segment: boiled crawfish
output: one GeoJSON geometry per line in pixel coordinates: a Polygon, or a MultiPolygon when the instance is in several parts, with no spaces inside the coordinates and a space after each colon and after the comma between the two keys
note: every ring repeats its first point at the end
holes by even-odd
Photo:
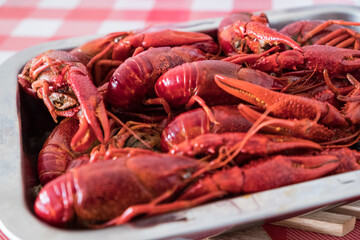
{"type": "Polygon", "coordinates": [[[64,226],[76,218],[85,224],[99,223],[116,218],[102,226],[106,226],[121,223],[128,221],[133,217],[143,213],[151,215],[180,209],[196,205],[225,195],[259,191],[320,177],[337,169],[339,161],[336,157],[328,155],[301,157],[289,157],[279,156],[254,163],[248,167],[240,168],[236,166],[204,176],[197,180],[191,176],[207,165],[188,157],[149,152],[145,154],[137,154],[131,157],[122,157],[108,161],[104,161],[91,164],[73,170],[59,177],[45,186],[39,193],[34,206],[36,214],[42,219],[50,224],[64,226]],[[157,207],[155,203],[172,193],[179,193],[175,201],[165,208],[157,207]],[[270,169],[276,169],[276,177],[270,169]],[[187,186],[185,193],[180,192],[187,186]],[[268,177],[264,172],[271,173],[268,177]],[[133,194],[128,194],[130,189],[133,194]],[[102,174],[98,173],[100,168],[102,174]],[[60,186],[69,186],[64,188],[60,186]]]}
{"type": "Polygon", "coordinates": [[[149,124],[133,122],[127,122],[124,127],[118,128],[115,123],[111,123],[111,137],[108,142],[104,143],[97,142],[94,135],[90,135],[88,139],[89,143],[83,144],[89,146],[86,150],[80,152],[74,151],[71,147],[71,140],[78,130],[78,120],[74,118],[66,118],[55,127],[44,144],[38,156],[38,176],[41,184],[43,185],[56,178],[73,168],[90,163],[102,160],[107,151],[111,151],[115,149],[129,148],[130,147],[138,149],[143,148],[155,151],[159,151],[160,147],[160,139],[161,127],[156,124],[149,124]]]}
{"type": "Polygon", "coordinates": [[[134,56],[147,49],[154,47],[163,47],[189,45],[196,47],[210,53],[215,54],[218,52],[218,46],[209,35],[195,32],[184,32],[167,29],[162,30],[150,29],[134,32],[117,32],[111,33],[101,38],[95,39],[84,44],[72,50],[70,53],[79,58],[87,67],[90,73],[92,73],[96,84],[99,85],[109,80],[110,76],[119,65],[129,57],[134,56]]]}
{"type": "Polygon", "coordinates": [[[162,151],[166,152],[177,144],[179,144],[184,141],[192,139],[200,135],[208,133],[238,132],[245,132],[249,130],[252,125],[250,121],[243,117],[239,112],[236,105],[218,105],[210,108],[214,117],[216,124],[210,121],[208,115],[203,108],[194,109],[178,115],[170,122],[166,126],[162,132],[161,137],[161,147],[162,151]]]}
{"type": "MultiPolygon", "coordinates": [[[[318,151],[322,149],[320,145],[314,142],[297,138],[266,134],[256,134],[248,140],[239,154],[234,157],[234,161],[238,164],[242,163],[250,159],[263,158],[278,154],[295,153],[295,154],[300,151],[306,152],[307,150],[309,153],[318,151]]],[[[226,148],[230,149],[243,140],[247,136],[248,132],[227,132],[225,133],[209,133],[200,135],[192,139],[183,141],[179,144],[174,145],[169,151],[171,154],[182,155],[193,157],[206,156],[211,155],[216,156],[219,154],[220,148],[226,148]]]]}
{"type": "MultiPolygon", "coordinates": [[[[329,46],[310,45],[304,40],[298,42],[270,27],[266,14],[237,13],[224,18],[218,30],[218,39],[222,52],[211,36],[200,33],[186,33],[177,31],[147,29],[136,32],[117,32],[89,42],[69,52],[49,51],[29,62],[19,76],[19,82],[29,94],[43,98],[54,119],[58,116],[69,117],[58,125],[45,143],[38,160],[40,177],[43,187],[35,201],[34,208],[36,215],[44,221],[57,226],[67,226],[73,222],[90,227],[105,227],[125,223],[138,216],[158,214],[190,207],[221,198],[256,192],[309,180],[327,175],[360,169],[360,154],[338,144],[350,145],[359,139],[358,118],[353,109],[358,109],[359,82],[357,82],[360,51],[329,46]],[[319,89],[310,88],[319,100],[286,94],[305,91],[292,82],[308,81],[317,86],[316,81],[324,81],[323,88],[330,90],[331,94],[318,95],[319,89]],[[147,105],[160,103],[176,117],[150,116],[164,109],[147,105]],[[338,109],[329,103],[330,98],[342,103],[343,110],[338,109]],[[195,100],[203,107],[187,111],[195,100]],[[143,119],[142,123],[134,123],[132,116],[143,119]],[[126,124],[121,123],[120,118],[131,120],[126,124]],[[161,131],[161,150],[168,153],[159,153],[161,131]],[[256,106],[244,105],[244,101],[256,106]],[[115,120],[115,112],[119,119],[115,120]]],[[[345,29],[344,35],[357,40],[357,35],[345,29]]],[[[324,39],[322,30],[311,37],[324,39]]],[[[326,28],[336,32],[340,27],[326,28]]]]}
{"type": "Polygon", "coordinates": [[[98,144],[94,135],[90,136],[87,140],[90,142],[84,145],[90,146],[85,151],[79,152],[72,150],[71,145],[71,141],[79,128],[79,123],[77,119],[73,118],[67,118],[62,121],[55,127],[50,135],[47,139],[42,148],[38,156],[38,173],[39,179],[41,184],[44,185],[48,182],[65,173],[69,165],[74,159],[83,155],[90,151],[94,146],[98,144]]]}
{"type": "Polygon", "coordinates": [[[21,73],[18,77],[20,85],[24,88],[26,92],[43,100],[55,122],[57,121],[57,116],[70,117],[74,117],[80,119],[80,127],[78,131],[74,136],[71,143],[72,148],[78,151],[84,151],[89,146],[82,144],[90,141],[85,140],[90,134],[95,134],[96,138],[101,142],[107,141],[110,136],[110,129],[103,98],[94,85],[91,77],[88,73],[86,67],[75,57],[67,52],[61,51],[49,51],[42,54],[28,62],[21,73]]]}
{"type": "Polygon", "coordinates": [[[152,48],[126,60],[126,61],[117,68],[110,80],[108,90],[108,100],[112,107],[121,110],[132,110],[141,109],[143,102],[150,96],[154,96],[154,86],[157,79],[165,72],[171,68],[184,63],[193,61],[204,60],[206,59],[207,54],[196,48],[183,46],[185,47],[173,47],[175,48],[166,47],[152,48]]]}
{"type": "Polygon", "coordinates": [[[262,52],[272,45],[283,44],[287,45],[296,50],[301,51],[300,45],[290,38],[283,34],[276,31],[276,30],[269,28],[267,16],[263,13],[258,16],[247,13],[233,13],[224,18],[220,24],[218,30],[218,38],[222,49],[226,55],[231,55],[237,53],[257,53],[262,52]]]}
{"type": "MultiPolygon", "coordinates": [[[[307,46],[304,46],[302,52],[295,50],[290,50],[276,53],[266,56],[262,56],[256,59],[250,61],[248,60],[245,62],[252,68],[271,73],[279,73],[296,70],[301,71],[308,70],[323,74],[323,70],[327,70],[330,75],[336,76],[354,72],[359,69],[360,59],[359,61],[360,51],[351,49],[338,48],[330,46],[318,45],[311,45],[307,46]]],[[[238,55],[239,58],[229,58],[229,61],[237,63],[243,63],[243,56],[238,55]]]]}
{"type": "Polygon", "coordinates": [[[248,68],[244,68],[237,64],[227,62],[218,60],[204,60],[181,64],[169,70],[159,77],[155,84],[155,92],[158,98],[145,101],[149,104],[158,103],[170,106],[164,108],[180,108],[185,106],[189,107],[197,102],[205,108],[204,106],[223,105],[227,104],[229,105],[239,103],[239,99],[223,91],[221,91],[214,81],[214,75],[219,74],[234,78],[241,79],[263,86],[270,89],[281,89],[289,84],[287,80],[274,77],[263,72],[248,68]]]}
{"type": "MultiPolygon", "coordinates": [[[[302,131],[301,137],[314,140],[309,133],[317,133],[312,136],[318,139],[327,139],[329,144],[336,140],[336,142],[343,140],[348,143],[353,143],[357,141],[359,137],[359,132],[339,110],[327,103],[321,102],[314,99],[272,91],[247,82],[216,75],[215,80],[220,87],[246,101],[259,107],[264,110],[267,109],[273,115],[280,118],[296,119],[288,122],[281,120],[272,121],[271,124],[279,126],[279,131],[284,126],[297,131],[297,134],[302,131]],[[319,127],[318,123],[324,125],[319,127]],[[311,129],[315,127],[316,131],[311,129]]],[[[250,121],[251,115],[246,118],[250,121]]],[[[246,114],[253,114],[247,111],[246,114]]]]}

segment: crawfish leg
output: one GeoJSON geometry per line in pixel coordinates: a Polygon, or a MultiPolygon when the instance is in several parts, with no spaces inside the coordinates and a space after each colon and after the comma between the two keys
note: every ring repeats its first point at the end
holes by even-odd
{"type": "MultiPolygon", "coordinates": [[[[301,41],[302,44],[305,43],[315,35],[324,30],[329,26],[334,24],[341,25],[360,26],[360,23],[356,22],[351,22],[339,20],[329,20],[319,25],[315,28],[307,33],[301,41]]],[[[348,33],[353,36],[356,36],[357,34],[356,32],[349,29],[348,33]]],[[[325,40],[326,41],[330,40],[326,37],[325,38],[323,41],[322,39],[318,40],[322,42],[325,40]]],[[[333,35],[330,37],[334,37],[333,35]]],[[[316,44],[320,44],[322,43],[318,43],[316,44]]]]}

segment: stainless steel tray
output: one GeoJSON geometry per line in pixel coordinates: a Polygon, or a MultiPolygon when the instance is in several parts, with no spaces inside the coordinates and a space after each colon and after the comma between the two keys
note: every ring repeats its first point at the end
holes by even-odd
{"type": "MultiPolygon", "coordinates": [[[[216,232],[232,227],[243,228],[296,215],[325,206],[344,203],[360,198],[360,171],[351,172],[323,178],[303,183],[211,203],[190,209],[136,221],[121,226],[97,230],[70,230],[54,228],[38,220],[33,213],[32,206],[34,199],[30,190],[37,183],[34,171],[34,157],[29,149],[36,147],[37,141],[34,136],[39,133],[47,120],[51,123],[51,118],[43,120],[43,110],[35,108],[33,103],[24,96],[18,88],[16,79],[19,72],[28,60],[49,49],[70,49],[87,41],[97,36],[90,36],[49,42],[20,51],[0,66],[0,74],[3,86],[0,90],[0,150],[1,154],[0,165],[0,227],[3,232],[12,239],[102,239],[182,239],[199,238],[203,232],[216,232]],[[38,132],[34,135],[32,130],[38,132]]],[[[271,23],[275,27],[279,27],[289,22],[302,19],[342,19],[360,22],[360,8],[354,6],[338,5],[311,6],[310,7],[267,12],[271,23]]],[[[217,18],[174,25],[175,28],[194,31],[211,31],[217,27],[221,19],[217,18]]]]}

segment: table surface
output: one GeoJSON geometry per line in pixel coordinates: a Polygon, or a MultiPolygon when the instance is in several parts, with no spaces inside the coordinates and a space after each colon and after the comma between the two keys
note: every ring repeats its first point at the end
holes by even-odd
{"type": "MultiPolygon", "coordinates": [[[[309,6],[320,4],[339,4],[360,5],[359,0],[304,0],[300,1],[278,0],[256,0],[246,1],[226,0],[148,0],[63,0],[59,1],[51,0],[0,0],[0,64],[15,53],[31,46],[53,40],[78,36],[100,34],[142,28],[153,24],[181,22],[216,17],[221,17],[231,12],[240,11],[247,11],[251,12],[309,6]]],[[[267,236],[272,239],[360,239],[360,225],[358,220],[354,231],[342,238],[328,236],[268,225],[256,229],[260,237],[267,236]]],[[[0,239],[7,239],[5,235],[0,230],[0,239]]],[[[236,235],[230,236],[226,239],[233,239],[236,235]]],[[[238,236],[236,239],[243,239],[238,236]]]]}

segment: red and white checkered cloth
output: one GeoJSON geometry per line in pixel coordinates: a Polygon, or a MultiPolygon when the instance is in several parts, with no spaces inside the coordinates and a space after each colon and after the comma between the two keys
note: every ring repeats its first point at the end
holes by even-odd
{"type": "Polygon", "coordinates": [[[304,0],[300,1],[278,0],[254,0],[248,1],[222,0],[110,0],[29,0],[0,0],[0,63],[18,51],[28,47],[48,41],[63,38],[86,35],[101,34],[117,31],[141,28],[156,23],[171,23],[223,16],[230,12],[237,11],[260,11],[305,6],[328,3],[335,4],[360,4],[359,0],[304,0]]]}
{"type": "MultiPolygon", "coordinates": [[[[104,34],[111,32],[135,29],[158,23],[172,23],[224,16],[230,12],[241,11],[247,11],[251,12],[309,6],[319,4],[341,4],[360,5],[360,0],[304,0],[300,1],[282,0],[252,0],[248,1],[238,0],[122,0],[4,0],[0,0],[0,63],[18,51],[37,44],[52,40],[85,35],[104,34]]],[[[263,228],[275,239],[341,239],[319,234],[311,233],[268,225],[263,228]]],[[[360,225],[358,220],[355,230],[342,239],[360,239],[360,225]]],[[[6,239],[5,235],[0,231],[0,239],[6,239]]]]}

